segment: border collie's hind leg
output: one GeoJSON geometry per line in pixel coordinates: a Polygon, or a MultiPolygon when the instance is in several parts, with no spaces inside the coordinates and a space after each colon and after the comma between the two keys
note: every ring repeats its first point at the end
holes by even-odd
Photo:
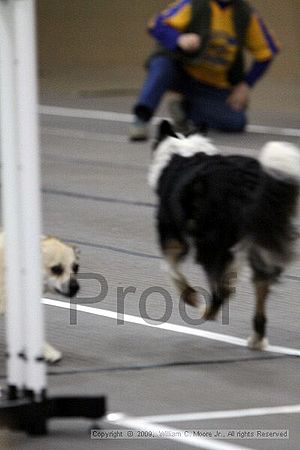
{"type": "Polygon", "coordinates": [[[278,265],[274,264],[272,255],[262,250],[252,249],[249,256],[249,260],[253,271],[253,282],[255,287],[256,301],[255,313],[253,319],[254,334],[248,338],[248,347],[255,350],[265,350],[268,345],[268,340],[266,337],[266,325],[267,321],[266,314],[266,304],[268,296],[269,295],[271,286],[277,281],[283,269],[278,265]]]}
{"type": "Polygon", "coordinates": [[[185,277],[179,269],[179,265],[188,251],[188,245],[180,240],[175,238],[167,238],[161,243],[162,251],[164,255],[167,265],[167,271],[171,278],[174,284],[179,292],[181,299],[186,303],[194,307],[198,307],[197,293],[189,284],[185,277]]]}

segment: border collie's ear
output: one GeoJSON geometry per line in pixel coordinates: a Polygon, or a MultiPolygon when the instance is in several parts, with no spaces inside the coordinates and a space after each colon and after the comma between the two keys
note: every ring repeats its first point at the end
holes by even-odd
{"type": "Polygon", "coordinates": [[[166,137],[170,136],[173,137],[177,137],[177,136],[172,126],[169,121],[165,120],[164,120],[160,123],[159,128],[158,138],[161,140],[162,140],[166,137]]]}
{"type": "Polygon", "coordinates": [[[166,120],[163,120],[159,125],[155,141],[153,145],[153,150],[155,150],[158,146],[165,138],[170,137],[178,137],[173,129],[171,124],[166,120]]]}

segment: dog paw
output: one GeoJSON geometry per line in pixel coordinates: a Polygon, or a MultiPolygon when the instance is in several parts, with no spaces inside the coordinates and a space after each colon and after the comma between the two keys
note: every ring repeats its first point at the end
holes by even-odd
{"type": "Polygon", "coordinates": [[[267,338],[260,338],[256,333],[248,338],[247,343],[248,347],[253,350],[257,350],[262,351],[266,350],[269,344],[267,338]]]}
{"type": "Polygon", "coordinates": [[[199,305],[198,297],[197,295],[197,291],[190,287],[189,287],[183,292],[182,297],[183,301],[187,304],[194,307],[198,307],[199,305]]]}
{"type": "Polygon", "coordinates": [[[217,311],[213,309],[209,308],[207,308],[204,315],[204,320],[207,321],[212,321],[216,320],[217,311]]]}
{"type": "Polygon", "coordinates": [[[207,311],[207,307],[206,304],[198,304],[197,307],[197,311],[198,309],[200,319],[202,319],[207,320],[205,319],[207,311]]]}
{"type": "Polygon", "coordinates": [[[44,357],[46,362],[50,364],[54,364],[56,363],[62,359],[62,353],[55,349],[54,347],[47,343],[45,343],[44,346],[44,357]]]}

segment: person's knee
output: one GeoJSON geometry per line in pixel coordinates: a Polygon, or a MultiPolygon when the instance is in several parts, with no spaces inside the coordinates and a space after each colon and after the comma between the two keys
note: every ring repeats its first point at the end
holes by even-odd
{"type": "Polygon", "coordinates": [[[239,113],[228,115],[228,117],[224,117],[224,120],[220,122],[219,126],[218,127],[221,131],[232,132],[241,132],[245,131],[245,126],[246,128],[247,121],[245,113],[241,112],[242,113],[239,113]]]}
{"type": "Polygon", "coordinates": [[[225,104],[221,104],[221,102],[214,102],[209,100],[209,98],[201,98],[190,99],[187,110],[188,117],[195,126],[199,127],[199,125],[206,124],[210,128],[226,132],[244,132],[247,122],[246,111],[234,111],[225,104]]]}

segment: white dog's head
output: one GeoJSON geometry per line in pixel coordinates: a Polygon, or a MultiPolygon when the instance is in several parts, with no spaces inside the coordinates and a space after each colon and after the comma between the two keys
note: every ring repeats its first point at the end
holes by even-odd
{"type": "Polygon", "coordinates": [[[76,279],[76,274],[79,268],[79,250],[75,247],[66,244],[56,238],[47,236],[42,238],[41,243],[43,262],[43,277],[44,291],[57,292],[68,297],[74,297],[80,288],[78,281],[76,279]]]}

